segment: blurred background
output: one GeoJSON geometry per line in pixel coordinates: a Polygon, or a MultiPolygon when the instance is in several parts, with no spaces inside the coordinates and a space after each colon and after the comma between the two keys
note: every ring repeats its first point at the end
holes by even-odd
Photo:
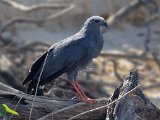
{"type": "MultiPolygon", "coordinates": [[[[94,15],[98,15],[104,17],[108,23],[109,27],[104,35],[104,47],[100,56],[96,59],[93,62],[86,70],[81,72],[78,79],[88,96],[95,98],[110,97],[115,88],[121,84],[124,78],[128,75],[130,70],[134,69],[138,69],[139,75],[139,81],[144,94],[158,106],[160,107],[160,29],[160,14],[159,10],[160,2],[159,0],[1,0],[0,3],[0,74],[0,82],[4,83],[15,88],[25,92],[26,87],[21,86],[21,82],[26,76],[30,67],[37,58],[47,49],[53,44],[78,32],[87,18],[94,15]]],[[[47,85],[45,89],[46,96],[64,99],[69,99],[76,95],[73,89],[67,80],[65,75],[59,78],[54,82],[47,85]]]]}

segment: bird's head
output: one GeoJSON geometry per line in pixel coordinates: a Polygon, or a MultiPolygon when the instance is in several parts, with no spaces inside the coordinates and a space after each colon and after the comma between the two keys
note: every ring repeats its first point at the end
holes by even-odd
{"type": "Polygon", "coordinates": [[[102,17],[98,16],[93,16],[89,18],[88,18],[85,23],[84,25],[89,27],[90,25],[91,27],[96,26],[98,28],[102,27],[106,27],[107,29],[107,24],[106,20],[102,17]]]}

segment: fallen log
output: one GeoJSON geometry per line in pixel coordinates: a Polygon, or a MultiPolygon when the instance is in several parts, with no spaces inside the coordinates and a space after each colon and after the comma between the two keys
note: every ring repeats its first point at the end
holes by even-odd
{"type": "MultiPolygon", "coordinates": [[[[44,97],[36,97],[32,114],[32,120],[38,119],[39,117],[39,120],[52,120],[50,119],[57,120],[55,119],[65,120],[69,118],[86,110],[87,110],[101,106],[105,105],[106,104],[108,100],[106,99],[97,99],[97,103],[92,105],[84,103],[85,102],[80,102],[73,100],[57,100],[53,99],[53,100],[47,98],[43,96],[44,97]]],[[[30,109],[32,102],[33,96],[19,93],[14,94],[13,92],[12,94],[8,92],[0,91],[0,95],[1,99],[0,100],[0,104],[3,103],[7,104],[9,107],[13,109],[17,106],[17,107],[16,110],[20,115],[19,117],[15,116],[12,117],[12,120],[28,120],[30,111],[30,109]],[[15,103],[17,102],[14,102],[13,95],[23,98],[25,98],[25,103],[24,105],[22,101],[18,106],[15,103]],[[12,97],[8,97],[11,96],[13,96],[12,97]]],[[[81,118],[86,119],[92,119],[93,115],[95,119],[105,119],[105,111],[107,110],[102,110],[104,111],[99,111],[95,113],[90,114],[90,116],[86,117],[84,116],[81,118]]]]}
{"type": "MultiPolygon", "coordinates": [[[[32,114],[32,120],[38,119],[39,120],[52,120],[50,119],[57,120],[55,119],[64,120],[68,120],[66,119],[73,120],[87,120],[122,120],[142,120],[140,119],[147,120],[160,120],[160,111],[158,107],[157,107],[144,95],[139,87],[138,82],[138,73],[137,71],[133,71],[125,78],[123,83],[117,88],[115,90],[113,94],[110,98],[110,99],[105,98],[103,99],[97,99],[97,103],[95,104],[88,104],[81,102],[80,102],[73,100],[52,99],[45,96],[37,97],[35,99],[34,106],[32,114]]],[[[15,116],[12,117],[12,120],[28,120],[33,97],[32,95],[28,95],[19,91],[18,92],[6,91],[2,91],[1,89],[0,94],[0,104],[3,103],[7,104],[10,108],[14,109],[16,106],[16,110],[20,115],[19,117],[15,116]],[[18,100],[21,99],[23,98],[23,99],[22,103],[18,100]],[[19,103],[17,106],[18,101],[19,103]]]]}

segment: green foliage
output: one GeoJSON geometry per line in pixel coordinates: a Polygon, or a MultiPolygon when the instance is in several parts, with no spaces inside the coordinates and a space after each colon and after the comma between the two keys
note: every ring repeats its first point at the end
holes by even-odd
{"type": "Polygon", "coordinates": [[[8,120],[7,112],[12,114],[15,115],[19,115],[17,112],[11,109],[5,104],[0,104],[0,116],[3,117],[3,120],[8,120]]]}
{"type": "Polygon", "coordinates": [[[8,120],[7,114],[5,109],[1,103],[0,108],[0,116],[4,118],[4,120],[8,120]]]}

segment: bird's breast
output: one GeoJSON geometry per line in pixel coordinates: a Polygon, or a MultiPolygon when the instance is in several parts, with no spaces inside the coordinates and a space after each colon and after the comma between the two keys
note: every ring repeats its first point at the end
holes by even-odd
{"type": "Polygon", "coordinates": [[[95,58],[99,55],[103,48],[103,42],[104,44],[103,37],[100,35],[94,34],[91,38],[90,46],[88,48],[90,55],[91,53],[92,58],[95,58]]]}

